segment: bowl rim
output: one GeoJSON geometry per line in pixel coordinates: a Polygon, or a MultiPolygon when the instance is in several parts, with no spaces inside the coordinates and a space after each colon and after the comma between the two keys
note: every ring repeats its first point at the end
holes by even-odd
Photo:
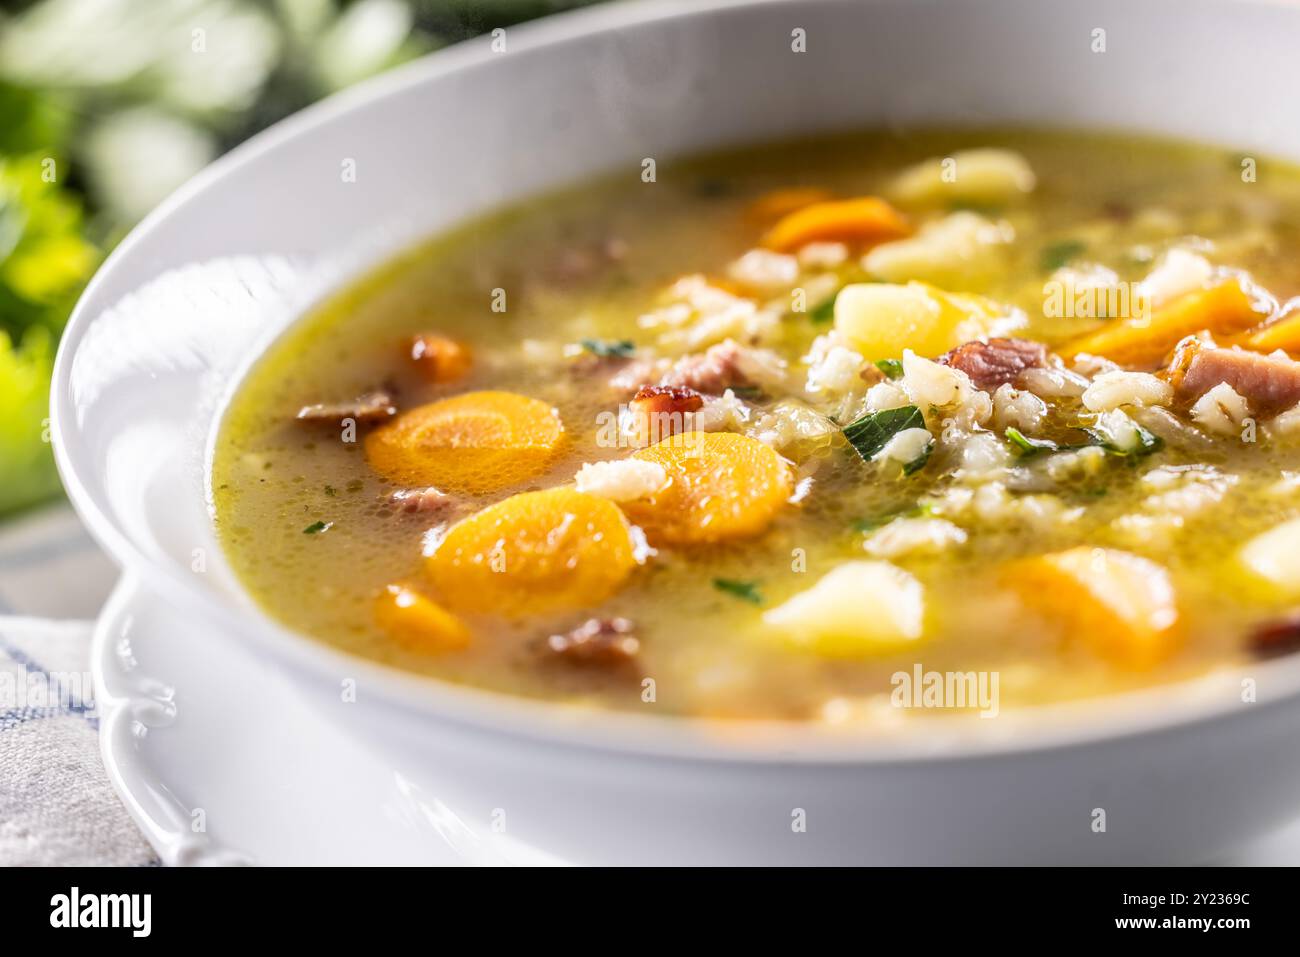
{"type": "MultiPolygon", "coordinates": [[[[1224,666],[1202,675],[1133,691],[1022,709],[995,722],[936,716],[911,718],[902,732],[857,735],[811,722],[740,720],[640,714],[527,698],[418,675],[348,653],[278,623],[250,601],[245,607],[219,600],[164,563],[154,561],[97,506],[67,447],[75,432],[75,409],[69,397],[73,359],[91,323],[104,307],[90,308],[109,276],[128,268],[141,239],[197,196],[233,178],[244,165],[319,126],[342,121],[381,99],[491,61],[494,55],[480,37],[441,50],[331,96],[272,125],[214,161],[155,208],[110,253],[82,293],[62,335],[53,370],[50,406],[51,441],[64,489],[90,534],[123,568],[169,603],[189,605],[225,635],[236,637],[254,654],[268,653],[297,680],[337,685],[340,674],[355,676],[395,719],[404,715],[473,731],[522,737],[554,747],[575,747],[651,757],[772,764],[889,764],[973,759],[993,755],[1022,755],[1198,726],[1285,705],[1300,695],[1300,658],[1248,663],[1250,675],[1268,695],[1243,710],[1235,670],[1224,666]]],[[[630,0],[620,3],[567,11],[510,28],[514,50],[543,51],[611,30],[664,20],[705,16],[746,7],[794,6],[800,0],[630,0]]],[[[344,288],[373,263],[331,285],[329,295],[344,288]]],[[[1281,0],[1243,0],[1251,6],[1284,8],[1281,0]]],[[[852,0],[819,0],[825,5],[846,4],[852,0]]]]}

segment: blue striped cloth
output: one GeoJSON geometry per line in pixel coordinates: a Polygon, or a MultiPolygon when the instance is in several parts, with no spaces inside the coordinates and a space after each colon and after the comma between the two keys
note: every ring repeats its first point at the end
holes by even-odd
{"type": "Polygon", "coordinates": [[[111,787],[100,759],[97,718],[89,667],[89,644],[93,621],[116,579],[116,568],[96,549],[67,505],[59,505],[0,527],[0,866],[39,865],[151,865],[158,860],[142,838],[111,787]]]}

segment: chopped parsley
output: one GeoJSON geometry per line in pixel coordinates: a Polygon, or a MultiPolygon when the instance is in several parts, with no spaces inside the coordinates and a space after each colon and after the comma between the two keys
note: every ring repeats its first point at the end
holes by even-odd
{"type": "Polygon", "coordinates": [[[714,578],[713,585],[716,589],[739,599],[755,605],[761,605],[763,601],[759,588],[759,582],[738,580],[722,578],[714,578]]]}
{"type": "Polygon", "coordinates": [[[579,343],[585,351],[600,357],[611,357],[624,358],[631,357],[635,351],[635,344],[629,340],[610,340],[584,339],[579,343]]]}
{"type": "Polygon", "coordinates": [[[1085,243],[1079,240],[1069,239],[1046,245],[1040,255],[1040,267],[1043,272],[1051,273],[1063,267],[1087,248],[1085,243]]]}
{"type": "Polygon", "coordinates": [[[809,312],[809,318],[813,324],[821,325],[832,321],[834,316],[834,308],[838,293],[822,302],[809,312]]]}
{"type": "Polygon", "coordinates": [[[896,380],[903,376],[903,365],[901,360],[897,359],[882,359],[874,362],[874,365],[885,375],[887,379],[896,380]]]}
{"type": "Polygon", "coordinates": [[[320,521],[318,520],[303,529],[303,534],[314,535],[327,531],[335,523],[320,521]]]}
{"type": "MultiPolygon", "coordinates": [[[[889,442],[894,436],[909,429],[926,429],[924,417],[918,408],[913,405],[866,414],[842,429],[845,437],[865,461],[871,461],[889,442]]],[[[932,439],[922,453],[903,467],[904,475],[910,475],[924,467],[930,457],[934,444],[932,439]]]]}

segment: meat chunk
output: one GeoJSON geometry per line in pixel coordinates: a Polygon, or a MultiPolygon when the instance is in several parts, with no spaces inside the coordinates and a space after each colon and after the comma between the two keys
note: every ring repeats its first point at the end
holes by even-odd
{"type": "Polygon", "coordinates": [[[558,660],[581,665],[614,666],[631,662],[639,652],[639,640],[633,635],[633,622],[624,618],[592,618],[566,634],[551,635],[545,643],[546,652],[558,660]]]}
{"type": "Polygon", "coordinates": [[[438,514],[448,510],[455,504],[452,498],[437,488],[429,487],[422,489],[403,489],[392,492],[386,501],[402,512],[412,514],[438,514]]]}
{"type": "Polygon", "coordinates": [[[1184,340],[1176,352],[1168,373],[1179,400],[1190,403],[1224,382],[1247,400],[1253,412],[1261,417],[1268,417],[1294,407],[1300,402],[1300,363],[1280,355],[1265,355],[1236,348],[1217,347],[1197,341],[1184,340]]]}
{"type": "Polygon", "coordinates": [[[784,375],[784,363],[774,354],[767,350],[747,348],[730,339],[712,346],[703,352],[685,356],[674,363],[661,380],[660,385],[686,388],[702,393],[717,395],[732,387],[756,386],[760,387],[779,383],[784,375]]]}
{"type": "Polygon", "coordinates": [[[397,410],[389,393],[380,389],[362,395],[350,402],[314,404],[301,407],[295,417],[300,422],[316,424],[328,424],[339,425],[349,418],[359,424],[375,424],[396,415],[397,410]]]}
{"type": "Polygon", "coordinates": [[[639,390],[629,404],[631,415],[630,431],[643,444],[651,444],[675,434],[688,431],[688,415],[699,411],[704,405],[703,395],[693,389],[679,386],[645,386],[639,390]]]}
{"type": "Polygon", "coordinates": [[[1300,616],[1294,616],[1264,623],[1253,630],[1249,637],[1249,647],[1256,656],[1265,659],[1300,652],[1300,616]]]}
{"type": "Polygon", "coordinates": [[[1047,366],[1047,350],[1043,344],[1019,338],[993,338],[986,341],[970,341],[938,358],[938,362],[960,370],[968,375],[977,388],[991,392],[1005,384],[1012,384],[1025,369],[1047,366]]]}

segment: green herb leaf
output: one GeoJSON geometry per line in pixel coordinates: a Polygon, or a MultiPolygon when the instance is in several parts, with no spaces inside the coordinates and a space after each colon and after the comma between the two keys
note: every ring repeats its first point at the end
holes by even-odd
{"type": "Polygon", "coordinates": [[[903,365],[901,360],[895,359],[882,359],[874,362],[874,364],[889,380],[897,380],[903,376],[903,365]]]}
{"type": "Polygon", "coordinates": [[[325,532],[332,527],[333,522],[326,522],[318,520],[310,525],[303,529],[303,534],[313,535],[325,532]]]}
{"type": "Polygon", "coordinates": [[[1079,240],[1069,239],[1050,244],[1042,249],[1040,256],[1040,266],[1043,272],[1049,273],[1063,267],[1087,248],[1085,243],[1079,240]]]}
{"type": "Polygon", "coordinates": [[[635,351],[635,344],[629,340],[609,340],[583,339],[580,343],[583,349],[588,352],[601,357],[613,357],[624,358],[631,357],[635,351]]]}
{"type": "Polygon", "coordinates": [[[1144,457],[1160,450],[1164,445],[1164,441],[1134,421],[1133,425],[1138,435],[1139,442],[1137,447],[1133,449],[1125,449],[1116,445],[1111,437],[1098,429],[1086,427],[1080,427],[1092,440],[1090,444],[1100,447],[1110,454],[1120,456],[1130,456],[1136,458],[1144,457]]]}
{"type": "Polygon", "coordinates": [[[851,527],[854,531],[865,534],[873,532],[897,519],[904,518],[928,518],[936,514],[932,506],[925,504],[917,504],[897,509],[868,518],[859,519],[853,522],[851,527]]]}
{"type": "Polygon", "coordinates": [[[718,590],[755,605],[761,605],[763,600],[758,588],[760,583],[756,581],[747,581],[719,578],[715,578],[712,585],[718,590]]]}
{"type": "MultiPolygon", "coordinates": [[[[912,405],[864,415],[842,429],[846,438],[864,460],[869,461],[898,433],[913,428],[926,428],[924,417],[918,408],[912,405]]],[[[922,467],[930,454],[928,448],[922,457],[918,457],[919,464],[912,471],[922,467]]]]}
{"type": "Polygon", "coordinates": [[[808,313],[810,319],[813,324],[820,325],[833,321],[835,303],[838,293],[825,300],[818,305],[808,313]]]}
{"type": "Polygon", "coordinates": [[[1059,444],[1050,440],[1029,438],[1014,427],[1008,427],[1003,433],[1019,457],[1028,457],[1045,452],[1055,452],[1062,451],[1063,447],[1059,444]]]}
{"type": "Polygon", "coordinates": [[[906,463],[903,468],[903,476],[910,476],[924,468],[931,456],[934,448],[934,442],[932,438],[926,445],[922,453],[912,460],[906,463]]]}

